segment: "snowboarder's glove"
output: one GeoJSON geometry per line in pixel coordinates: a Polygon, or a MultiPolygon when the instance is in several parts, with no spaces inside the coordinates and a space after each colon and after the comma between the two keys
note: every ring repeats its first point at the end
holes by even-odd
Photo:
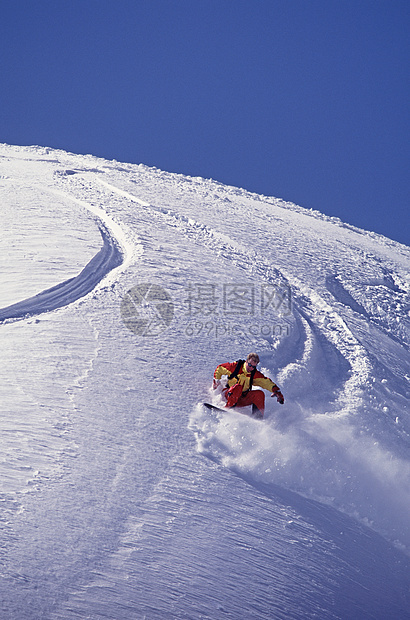
{"type": "Polygon", "coordinates": [[[217,387],[220,385],[220,381],[215,379],[213,379],[213,388],[214,390],[218,388],[217,387]]]}
{"type": "Polygon", "coordinates": [[[284,397],[283,395],[277,386],[275,386],[272,391],[272,397],[276,397],[279,404],[284,404],[284,397]]]}

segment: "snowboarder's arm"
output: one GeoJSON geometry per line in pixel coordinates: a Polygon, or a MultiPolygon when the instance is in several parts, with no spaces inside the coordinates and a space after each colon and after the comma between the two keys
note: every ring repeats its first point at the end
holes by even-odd
{"type": "Polygon", "coordinates": [[[259,372],[259,376],[255,376],[253,383],[253,385],[257,386],[272,392],[272,397],[276,397],[279,403],[282,404],[284,403],[284,398],[279,388],[270,378],[266,377],[259,372]]]}
{"type": "Polygon", "coordinates": [[[276,388],[277,388],[276,384],[269,378],[259,373],[259,376],[255,375],[253,382],[253,386],[257,386],[267,390],[271,392],[276,388]]]}
{"type": "Polygon", "coordinates": [[[223,375],[231,375],[234,370],[236,365],[235,361],[234,363],[230,363],[222,364],[218,365],[214,373],[214,379],[218,381],[220,380],[223,375]]]}

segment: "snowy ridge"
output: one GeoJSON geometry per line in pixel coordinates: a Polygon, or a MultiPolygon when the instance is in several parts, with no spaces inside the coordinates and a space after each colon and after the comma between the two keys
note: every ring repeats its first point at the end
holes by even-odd
{"type": "Polygon", "coordinates": [[[195,618],[362,619],[409,618],[410,482],[409,356],[410,250],[403,245],[283,201],[203,179],[186,177],[146,167],[43,148],[0,145],[1,249],[0,293],[4,308],[17,307],[19,322],[2,319],[1,434],[2,569],[0,587],[4,619],[59,618],[195,618]],[[216,415],[199,404],[217,396],[208,388],[216,364],[240,358],[252,349],[259,352],[262,370],[280,385],[286,397],[282,408],[269,398],[263,423],[234,411],[216,415]],[[132,332],[124,318],[124,299],[137,317],[132,332]],[[155,331],[146,330],[150,315],[156,314],[155,331]]]}

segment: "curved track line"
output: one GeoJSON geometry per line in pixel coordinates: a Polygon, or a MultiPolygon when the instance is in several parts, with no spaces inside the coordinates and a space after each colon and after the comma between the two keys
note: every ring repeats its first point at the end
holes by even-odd
{"type": "Polygon", "coordinates": [[[80,274],[34,296],[0,310],[0,321],[2,322],[8,319],[21,319],[60,308],[76,301],[91,292],[100,281],[111,271],[123,263],[123,255],[117,244],[104,228],[100,227],[100,231],[103,239],[103,247],[89,262],[80,273],[80,274]]]}
{"type": "Polygon", "coordinates": [[[136,253],[134,246],[129,243],[124,232],[119,224],[114,221],[103,209],[87,203],[55,188],[42,187],[43,190],[60,197],[71,200],[93,214],[100,221],[99,229],[103,239],[103,248],[91,259],[78,276],[67,280],[22,301],[0,309],[0,323],[10,319],[22,319],[60,308],[72,303],[88,294],[112,271],[121,267],[121,271],[125,270],[131,262],[133,257],[136,253]]]}
{"type": "Polygon", "coordinates": [[[94,205],[90,204],[63,191],[55,188],[43,187],[43,190],[64,199],[68,199],[74,202],[86,210],[93,214],[96,218],[102,222],[106,230],[109,231],[118,244],[122,248],[123,260],[123,270],[128,267],[135,253],[135,248],[128,240],[121,226],[116,222],[102,209],[94,205]]]}

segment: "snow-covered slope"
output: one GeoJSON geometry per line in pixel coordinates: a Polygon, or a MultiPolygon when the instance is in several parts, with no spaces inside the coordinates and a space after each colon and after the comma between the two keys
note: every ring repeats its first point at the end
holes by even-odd
{"type": "Polygon", "coordinates": [[[1,617],[5,619],[189,619],[410,618],[409,306],[409,247],[285,202],[199,178],[189,178],[155,169],[42,148],[0,145],[0,321],[2,358],[0,383],[1,617]],[[262,370],[279,384],[287,400],[283,408],[269,398],[263,423],[234,411],[216,416],[199,405],[210,397],[211,374],[218,363],[236,360],[254,349],[260,354],[262,370]]]}

